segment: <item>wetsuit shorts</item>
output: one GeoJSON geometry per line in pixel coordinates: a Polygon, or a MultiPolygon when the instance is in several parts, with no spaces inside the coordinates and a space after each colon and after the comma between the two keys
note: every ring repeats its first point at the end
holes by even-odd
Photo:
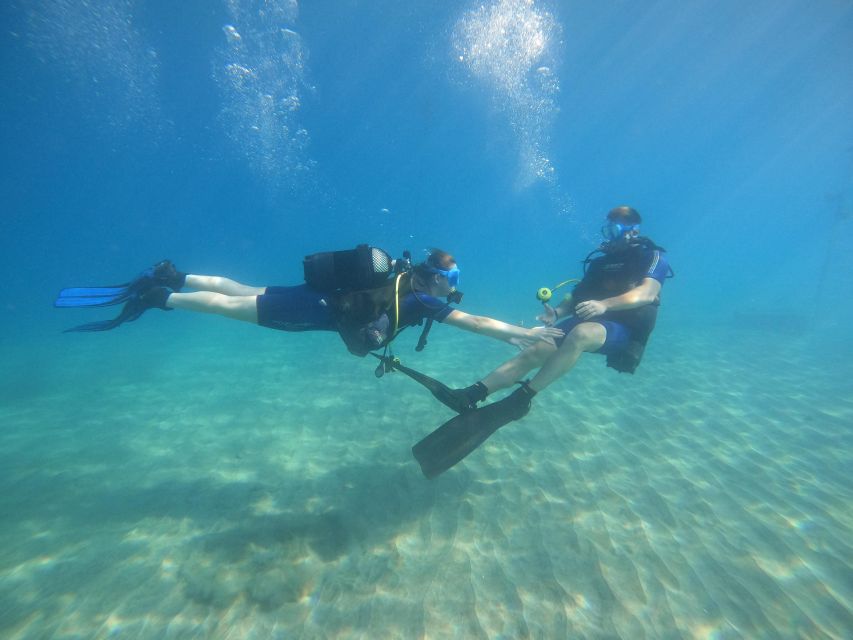
{"type": "Polygon", "coordinates": [[[267,287],[264,294],[257,296],[257,304],[258,324],[265,327],[287,331],[312,331],[321,330],[336,331],[337,329],[330,307],[324,303],[325,294],[304,285],[285,287],[267,287]]]}
{"type": "Polygon", "coordinates": [[[565,336],[557,339],[556,343],[559,348],[565,338],[574,327],[583,322],[591,322],[600,324],[606,329],[606,338],[604,344],[595,352],[604,355],[610,355],[624,351],[628,345],[631,336],[630,331],[625,325],[609,320],[601,320],[594,318],[587,320],[582,320],[574,315],[554,325],[565,332],[565,336]]]}

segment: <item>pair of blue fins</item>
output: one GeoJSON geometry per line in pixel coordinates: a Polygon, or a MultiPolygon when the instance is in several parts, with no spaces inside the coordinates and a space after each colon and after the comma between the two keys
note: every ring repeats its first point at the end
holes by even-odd
{"type": "Polygon", "coordinates": [[[173,263],[168,260],[163,260],[143,272],[130,282],[124,284],[98,287],[74,287],[61,289],[53,305],[58,308],[104,307],[124,304],[122,311],[113,319],[88,323],[65,330],[65,332],[91,332],[111,330],[124,323],[136,320],[148,309],[157,307],[165,309],[165,300],[171,292],[180,290],[184,283],[186,275],[177,271],[173,263]]]}
{"type": "MultiPolygon", "coordinates": [[[[426,477],[432,479],[451,468],[476,449],[501,427],[524,416],[529,410],[532,393],[525,384],[502,400],[478,408],[472,404],[463,391],[451,389],[439,381],[401,364],[397,358],[373,354],[382,361],[387,370],[398,370],[427,388],[433,396],[458,414],[413,446],[412,452],[426,477]]],[[[121,313],[109,320],[92,322],[70,328],[65,332],[93,332],[110,330],[137,319],[149,308],[166,308],[165,301],[169,294],[182,288],[186,278],[170,261],[165,260],[144,271],[127,284],[98,287],[69,287],[61,290],[53,306],[60,308],[106,307],[124,304],[121,313]]]]}

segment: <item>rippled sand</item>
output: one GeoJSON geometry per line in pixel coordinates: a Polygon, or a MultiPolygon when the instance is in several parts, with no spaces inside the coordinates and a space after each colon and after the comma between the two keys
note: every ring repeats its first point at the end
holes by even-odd
{"type": "MultiPolygon", "coordinates": [[[[809,341],[758,334],[705,333],[657,335],[637,376],[618,375],[590,356],[568,377],[538,397],[529,417],[500,431],[461,465],[433,482],[422,478],[408,448],[452,414],[400,373],[375,380],[372,362],[349,357],[335,335],[283,335],[248,327],[163,343],[151,323],[106,336],[73,337],[62,356],[56,346],[19,346],[0,368],[0,636],[7,638],[81,637],[200,638],[848,638],[853,628],[853,459],[849,347],[818,357],[809,341]]],[[[421,356],[399,347],[404,362],[458,385],[472,382],[508,353],[506,347],[438,328],[421,356]]]]}

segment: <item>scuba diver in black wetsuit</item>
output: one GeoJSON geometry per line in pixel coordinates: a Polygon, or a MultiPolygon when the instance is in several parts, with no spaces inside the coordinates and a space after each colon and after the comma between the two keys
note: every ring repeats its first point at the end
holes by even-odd
{"type": "Polygon", "coordinates": [[[621,206],[611,210],[602,229],[605,242],[584,261],[585,275],[570,295],[554,309],[544,300],[545,312],[538,319],[565,331],[565,338],[533,344],[470,387],[451,391],[455,403],[445,402],[451,409],[461,405],[467,409],[414,446],[413,451],[427,477],[434,477],[460,461],[500,427],[527,414],[534,396],[570,370],[585,351],[607,356],[607,365],[621,372],[633,373],[640,361],[646,343],[654,327],[662,283],[672,274],[663,249],[650,240],[639,236],[640,214],[631,207],[621,206]],[[485,400],[488,394],[513,385],[534,368],[540,368],[535,376],[502,400],[476,409],[477,403],[485,400]]]}
{"type": "Polygon", "coordinates": [[[97,307],[125,304],[121,312],[115,319],[81,325],[67,331],[104,331],[136,319],[150,308],[178,309],[215,314],[285,331],[337,331],[352,354],[363,356],[387,345],[405,328],[433,320],[522,346],[541,340],[552,340],[563,335],[561,329],[543,326],[528,329],[483,316],[470,315],[450,307],[450,302],[459,302],[462,294],[456,291],[460,272],[453,256],[434,248],[424,262],[412,267],[408,259],[394,260],[382,250],[361,245],[354,250],[321,253],[307,256],[304,261],[306,284],[288,287],[253,287],[222,277],[181,273],[167,260],[147,270],[130,283],[108,287],[62,289],[54,305],[58,307],[97,307]],[[197,291],[179,292],[184,286],[197,291]]]}

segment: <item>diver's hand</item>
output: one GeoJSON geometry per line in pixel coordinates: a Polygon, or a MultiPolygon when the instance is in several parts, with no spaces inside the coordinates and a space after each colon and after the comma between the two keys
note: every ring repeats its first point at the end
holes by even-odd
{"type": "Polygon", "coordinates": [[[557,312],[551,305],[547,303],[543,303],[544,312],[535,318],[548,327],[553,326],[557,319],[557,312]]]}
{"type": "Polygon", "coordinates": [[[575,314],[582,320],[587,320],[602,315],[607,311],[607,307],[603,302],[594,300],[590,300],[579,303],[575,308],[575,314]]]}
{"type": "Polygon", "coordinates": [[[531,346],[542,340],[554,346],[554,340],[563,336],[564,332],[560,329],[542,326],[529,329],[527,335],[523,337],[513,337],[507,341],[522,350],[531,346]]]}
{"type": "Polygon", "coordinates": [[[553,340],[564,336],[564,331],[558,328],[545,326],[531,328],[529,331],[534,341],[540,341],[553,342],[553,340]]]}

